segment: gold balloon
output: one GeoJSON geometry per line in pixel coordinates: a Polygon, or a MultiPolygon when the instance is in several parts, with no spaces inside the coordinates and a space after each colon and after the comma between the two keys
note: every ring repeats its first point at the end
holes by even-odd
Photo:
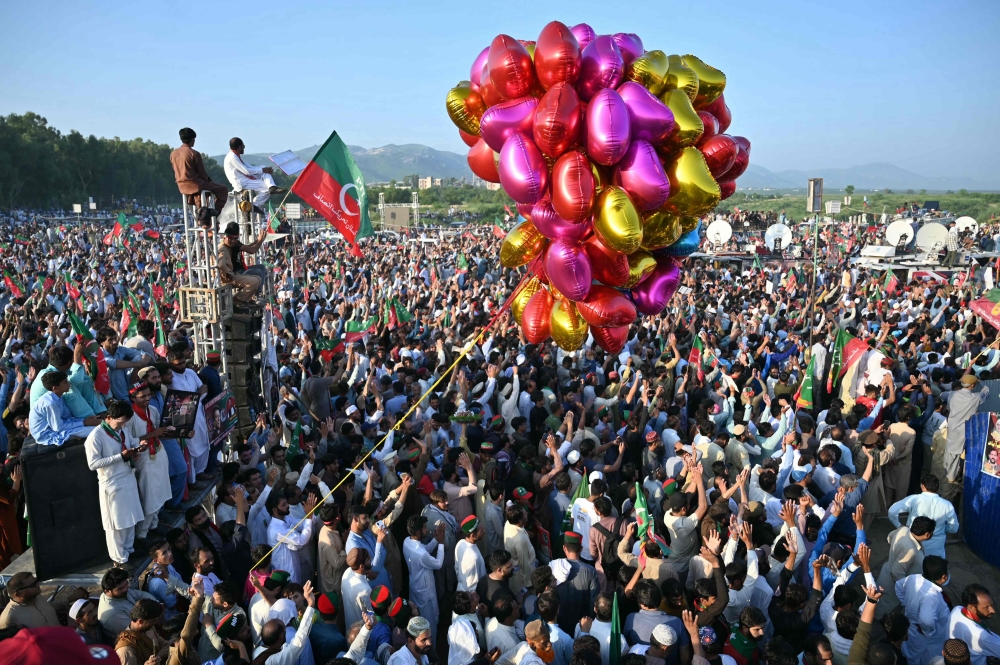
{"type": "Polygon", "coordinates": [[[719,202],[721,195],[720,188],[712,176],[701,151],[693,147],[689,147],[682,150],[667,167],[667,174],[670,181],[670,195],[662,209],[675,214],[687,216],[697,216],[705,214],[714,209],[719,202]]]}
{"type": "Polygon", "coordinates": [[[462,81],[449,91],[446,100],[447,111],[454,124],[462,130],[470,134],[478,136],[480,132],[480,119],[487,107],[481,95],[472,90],[470,81],[462,81]]]}
{"type": "Polygon", "coordinates": [[[595,162],[591,161],[592,172],[595,185],[595,196],[599,196],[604,189],[612,184],[612,180],[611,169],[595,162]]]}
{"type": "Polygon", "coordinates": [[[665,53],[659,50],[648,51],[628,64],[625,69],[625,78],[640,84],[653,94],[659,96],[665,89],[665,77],[668,71],[668,59],[665,53]]]}
{"type": "Polygon", "coordinates": [[[505,237],[501,247],[500,256],[500,261],[503,266],[512,269],[525,265],[540,254],[546,243],[545,237],[538,231],[530,220],[525,220],[513,228],[505,237]]]}
{"type": "Polygon", "coordinates": [[[643,215],[643,237],[642,248],[648,250],[660,249],[675,243],[682,233],[682,218],[662,209],[658,209],[643,215]]]}
{"type": "Polygon", "coordinates": [[[696,217],[681,217],[681,229],[682,233],[687,233],[694,230],[698,225],[700,220],[696,217]]]}
{"type": "Polygon", "coordinates": [[[696,108],[702,108],[716,100],[724,91],[726,84],[726,77],[724,73],[717,69],[708,65],[695,56],[688,54],[683,57],[684,64],[695,72],[700,82],[697,97],[693,100],[696,108]]]}
{"type": "Polygon", "coordinates": [[[533,275],[526,280],[523,287],[517,294],[511,303],[511,310],[518,325],[521,325],[522,314],[525,306],[532,295],[544,288],[540,280],[533,275]]]}
{"type": "Polygon", "coordinates": [[[528,53],[531,59],[533,63],[534,60],[536,47],[536,43],[532,42],[527,43],[523,45],[528,53]]]}
{"type": "Polygon", "coordinates": [[[665,93],[661,98],[663,102],[673,113],[675,122],[675,128],[663,142],[660,147],[664,152],[669,153],[695,144],[704,132],[704,124],[685,92],[681,90],[672,90],[665,93]]]}
{"type": "Polygon", "coordinates": [[[692,102],[696,99],[699,91],[700,80],[696,71],[685,63],[680,55],[669,55],[668,60],[668,68],[663,78],[663,92],[674,90],[682,90],[692,102]]]}
{"type": "Polygon", "coordinates": [[[607,186],[598,197],[594,222],[594,231],[605,246],[629,255],[640,247],[643,235],[641,219],[635,207],[624,190],[616,186],[607,186]]]}
{"type": "Polygon", "coordinates": [[[574,351],[580,348],[588,335],[589,327],[577,310],[576,306],[573,302],[566,300],[557,300],[553,306],[550,320],[551,336],[558,346],[566,351],[574,351]]]}
{"type": "Polygon", "coordinates": [[[630,288],[638,284],[656,268],[657,263],[650,253],[641,249],[628,256],[630,275],[628,281],[623,285],[623,288],[630,288]]]}

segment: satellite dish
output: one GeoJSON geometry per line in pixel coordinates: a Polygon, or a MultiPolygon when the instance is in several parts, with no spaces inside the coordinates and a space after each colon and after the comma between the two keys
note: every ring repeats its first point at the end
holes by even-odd
{"type": "Polygon", "coordinates": [[[895,246],[907,245],[914,237],[914,232],[909,220],[902,219],[892,222],[887,228],[885,234],[886,239],[890,245],[895,246]]]}
{"type": "Polygon", "coordinates": [[[923,225],[918,231],[916,237],[916,244],[919,249],[929,252],[937,252],[946,246],[948,231],[944,226],[936,223],[931,223],[923,225]]]}
{"type": "Polygon", "coordinates": [[[770,226],[765,233],[765,243],[769,250],[774,251],[777,245],[778,251],[791,245],[792,241],[792,234],[791,229],[787,226],[781,223],[770,226]]]}
{"type": "Polygon", "coordinates": [[[974,218],[967,216],[962,216],[955,220],[957,231],[960,233],[970,231],[974,234],[978,232],[978,223],[974,218]]]}
{"type": "Polygon", "coordinates": [[[710,242],[717,246],[723,245],[731,239],[732,235],[732,229],[729,223],[721,219],[717,219],[708,226],[706,232],[706,236],[710,242]]]}

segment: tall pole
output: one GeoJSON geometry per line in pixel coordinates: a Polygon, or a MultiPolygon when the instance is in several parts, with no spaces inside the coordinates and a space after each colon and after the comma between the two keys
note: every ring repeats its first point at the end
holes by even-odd
{"type": "Polygon", "coordinates": [[[810,306],[808,310],[808,317],[807,322],[809,326],[809,342],[810,352],[813,344],[815,303],[816,284],[818,279],[818,266],[817,268],[819,220],[817,212],[815,219],[814,245],[813,248],[813,278],[810,293],[810,306]]]}

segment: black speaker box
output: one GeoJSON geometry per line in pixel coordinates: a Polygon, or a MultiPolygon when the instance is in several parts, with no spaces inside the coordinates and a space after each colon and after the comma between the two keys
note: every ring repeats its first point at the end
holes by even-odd
{"type": "Polygon", "coordinates": [[[246,364],[251,362],[261,353],[261,343],[259,339],[252,339],[250,340],[233,340],[227,341],[227,353],[231,362],[238,364],[246,364]]]}
{"type": "MultiPolygon", "coordinates": [[[[232,363],[228,365],[228,371],[231,381],[232,387],[247,387],[255,384],[259,385],[259,371],[260,367],[257,361],[246,363],[232,363]]],[[[239,397],[236,402],[240,403],[239,397]]],[[[260,391],[258,386],[257,392],[260,391]]]]}
{"type": "Polygon", "coordinates": [[[36,577],[40,580],[47,580],[103,564],[109,561],[104,528],[102,522],[97,473],[89,469],[83,439],[72,439],[62,446],[30,444],[26,442],[21,454],[24,484],[36,577]]]}
{"type": "Polygon", "coordinates": [[[237,316],[232,317],[225,322],[224,327],[224,332],[227,339],[237,340],[240,339],[248,339],[259,333],[261,329],[263,320],[260,316],[237,316]]]}

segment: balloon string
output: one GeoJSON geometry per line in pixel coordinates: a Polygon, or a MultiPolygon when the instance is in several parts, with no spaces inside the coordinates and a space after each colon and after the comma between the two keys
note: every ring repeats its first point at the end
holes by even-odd
{"type": "MultiPolygon", "coordinates": [[[[418,407],[428,395],[432,393],[439,383],[454,370],[459,363],[466,357],[492,327],[498,323],[501,317],[517,296],[526,286],[533,271],[528,270],[523,276],[513,292],[504,302],[490,321],[475,337],[472,341],[468,342],[454,361],[448,368],[421,396],[406,413],[396,423],[371,450],[363,456],[356,466],[351,469],[352,473],[357,472],[371,455],[382,446],[392,431],[399,430],[401,426],[418,407]]],[[[287,533],[297,530],[341,486],[349,478],[347,474],[308,512],[287,533]]],[[[276,544],[259,560],[253,564],[251,570],[255,570],[259,566],[274,552],[278,545],[285,541],[285,536],[281,536],[276,544]]]]}

